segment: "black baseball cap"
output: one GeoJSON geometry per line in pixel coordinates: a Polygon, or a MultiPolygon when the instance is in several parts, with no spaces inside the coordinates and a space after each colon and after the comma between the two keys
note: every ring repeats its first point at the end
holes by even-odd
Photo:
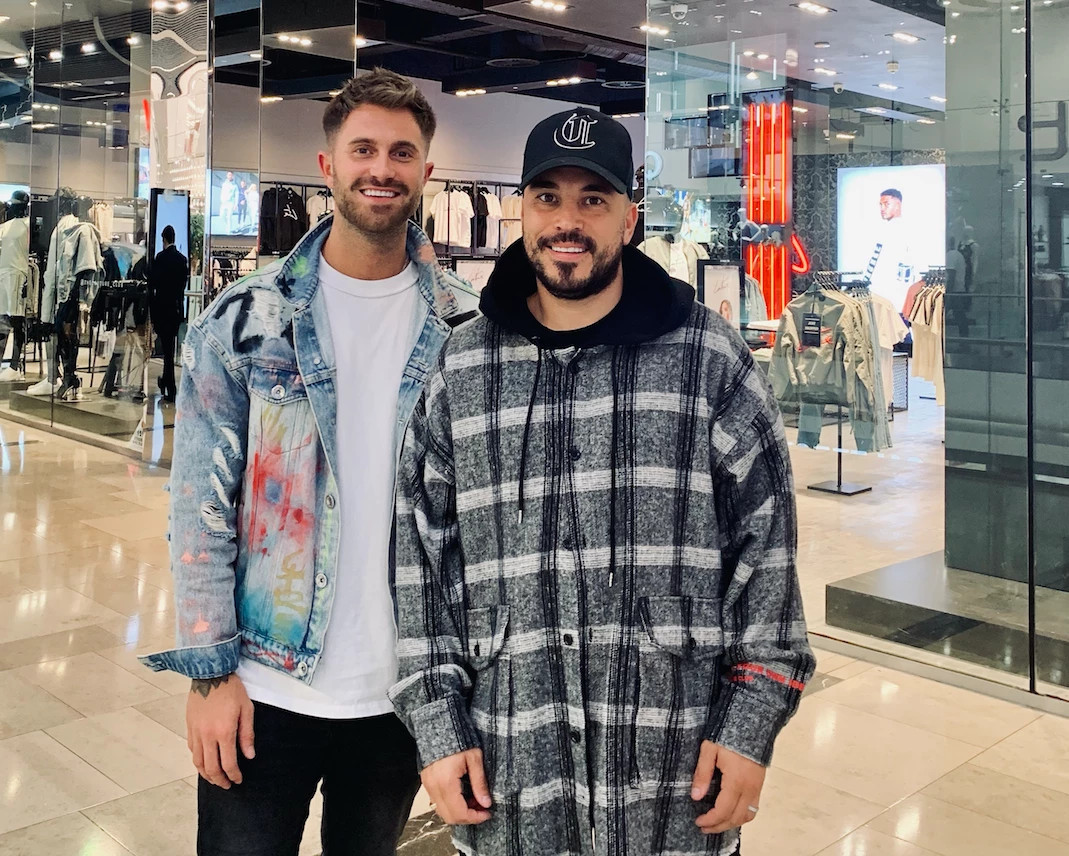
{"type": "Polygon", "coordinates": [[[618,192],[631,199],[634,173],[631,136],[622,124],[606,114],[588,108],[576,108],[550,117],[539,123],[530,134],[526,145],[521,183],[521,190],[546,171],[561,167],[577,167],[591,171],[607,181],[618,192]]]}

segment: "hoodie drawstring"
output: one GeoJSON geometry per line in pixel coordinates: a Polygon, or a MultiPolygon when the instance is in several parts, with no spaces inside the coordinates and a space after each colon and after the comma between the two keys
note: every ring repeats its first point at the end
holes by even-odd
{"type": "Polygon", "coordinates": [[[518,522],[522,525],[525,505],[524,485],[531,423],[543,364],[543,352],[541,346],[537,346],[538,352],[534,382],[531,391],[523,436],[520,461],[518,492],[518,522]]]}
{"type": "Polygon", "coordinates": [[[609,588],[614,586],[616,570],[616,522],[617,484],[617,458],[619,410],[618,405],[618,394],[619,390],[617,368],[619,350],[618,346],[614,346],[611,364],[611,369],[613,396],[612,427],[610,462],[611,483],[610,487],[609,530],[610,556],[608,580],[609,588]]]}

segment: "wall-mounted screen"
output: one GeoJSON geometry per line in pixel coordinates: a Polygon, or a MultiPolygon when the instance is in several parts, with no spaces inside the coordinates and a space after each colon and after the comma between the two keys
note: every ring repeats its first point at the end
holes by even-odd
{"type": "Polygon", "coordinates": [[[260,195],[258,174],[253,172],[226,170],[212,170],[210,203],[211,219],[210,234],[214,236],[257,236],[259,227],[260,195]]]}
{"type": "Polygon", "coordinates": [[[665,120],[664,147],[669,150],[708,146],[710,142],[710,122],[708,116],[675,118],[665,120]]]}
{"type": "Polygon", "coordinates": [[[931,267],[946,265],[945,226],[945,166],[940,164],[838,169],[838,266],[840,271],[860,273],[869,279],[872,292],[890,300],[897,311],[903,310],[910,287],[931,267]]]}
{"type": "Polygon", "coordinates": [[[741,293],[744,281],[742,271],[738,265],[718,264],[702,260],[699,264],[699,281],[698,296],[702,303],[720,315],[736,329],[740,329],[740,315],[741,293]]]}
{"type": "Polygon", "coordinates": [[[169,226],[173,228],[175,233],[175,245],[179,252],[188,259],[190,250],[190,199],[187,191],[176,191],[153,188],[151,192],[150,213],[150,237],[149,254],[150,262],[164,248],[162,234],[165,227],[169,226]]]}
{"type": "Polygon", "coordinates": [[[704,148],[695,148],[690,150],[690,179],[705,178],[738,176],[740,159],[738,149],[733,146],[727,146],[704,148]]]}

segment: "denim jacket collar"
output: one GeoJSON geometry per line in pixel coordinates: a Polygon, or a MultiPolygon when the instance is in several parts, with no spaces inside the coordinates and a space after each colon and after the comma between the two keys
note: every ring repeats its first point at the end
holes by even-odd
{"type": "MultiPolygon", "coordinates": [[[[284,261],[276,277],[276,284],[281,294],[298,310],[305,308],[311,304],[317,292],[319,283],[319,262],[322,250],[333,223],[333,216],[328,216],[304,236],[284,261]]],[[[439,265],[432,243],[421,228],[409,222],[406,244],[409,258],[419,269],[418,281],[421,294],[439,319],[447,318],[456,313],[459,309],[449,284],[448,274],[439,265]]]]}

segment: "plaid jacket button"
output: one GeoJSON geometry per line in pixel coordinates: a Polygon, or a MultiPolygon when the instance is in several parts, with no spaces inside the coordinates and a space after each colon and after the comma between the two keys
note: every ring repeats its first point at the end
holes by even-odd
{"type": "Polygon", "coordinates": [[[570,736],[573,743],[577,744],[581,743],[582,739],[582,735],[578,728],[573,728],[570,733],[570,736]]]}
{"type": "Polygon", "coordinates": [[[336,501],[333,495],[328,494],[325,500],[325,504],[328,510],[335,509],[336,501]]]}
{"type": "Polygon", "coordinates": [[[572,461],[577,461],[581,458],[582,454],[581,450],[578,447],[572,446],[569,451],[569,455],[572,461]]]}
{"type": "Polygon", "coordinates": [[[563,642],[565,646],[571,647],[574,643],[574,637],[570,634],[565,633],[563,637],[563,642]]]}

